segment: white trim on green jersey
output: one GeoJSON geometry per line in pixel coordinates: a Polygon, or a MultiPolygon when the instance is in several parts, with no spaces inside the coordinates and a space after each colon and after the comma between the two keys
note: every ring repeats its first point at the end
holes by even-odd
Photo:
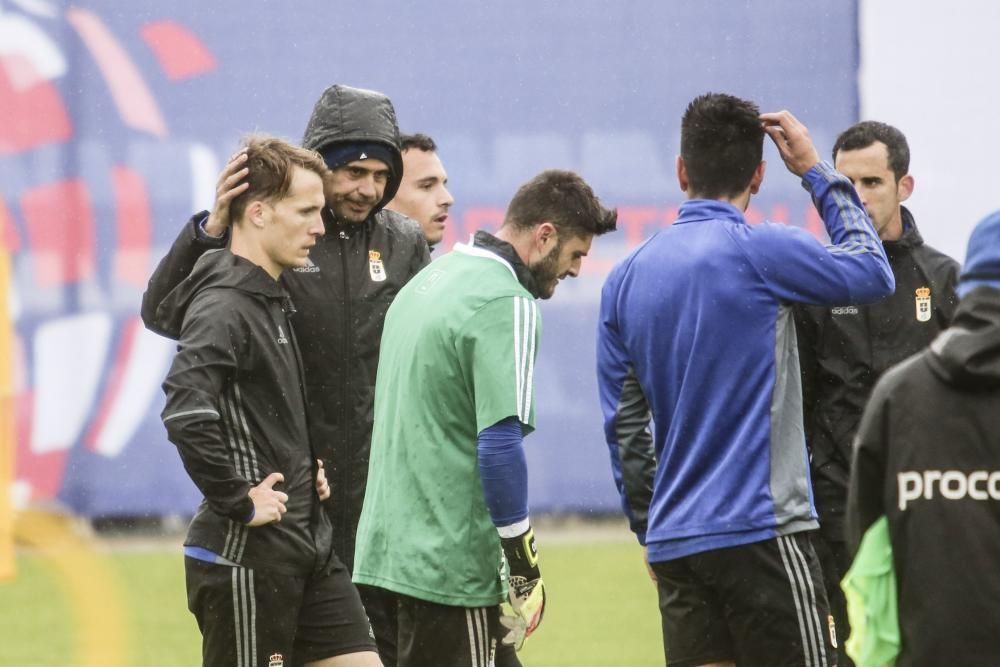
{"type": "Polygon", "coordinates": [[[510,272],[513,277],[517,280],[516,274],[511,264],[494,252],[473,246],[460,243],[456,243],[454,247],[454,251],[464,254],[490,259],[498,262],[505,266],[510,272]]]}
{"type": "Polygon", "coordinates": [[[533,379],[535,335],[535,329],[537,321],[537,309],[534,302],[522,297],[514,297],[513,302],[514,311],[513,322],[514,332],[513,337],[514,349],[517,416],[522,423],[527,423],[531,402],[533,379]]]}
{"type": "Polygon", "coordinates": [[[490,518],[478,469],[478,433],[502,420],[517,416],[526,435],[534,429],[534,366],[542,325],[538,306],[507,261],[487,249],[456,244],[456,249],[424,268],[398,294],[387,313],[380,352],[368,484],[358,531],[353,580],[435,603],[473,608],[494,605],[506,599],[505,567],[498,530],[490,518]]]}

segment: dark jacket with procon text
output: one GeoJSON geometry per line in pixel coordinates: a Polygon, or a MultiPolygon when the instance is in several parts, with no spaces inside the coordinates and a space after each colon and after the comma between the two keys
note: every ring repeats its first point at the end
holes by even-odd
{"type": "Polygon", "coordinates": [[[233,562],[250,567],[303,576],[330,562],[332,533],[329,518],[323,510],[315,487],[317,463],[309,441],[301,360],[291,326],[292,303],[285,289],[260,267],[223,249],[202,255],[190,275],[165,297],[159,308],[163,324],[179,332],[178,350],[163,386],[167,401],[162,416],[169,438],[177,447],[186,470],[205,497],[189,528],[186,545],[203,547],[233,562]],[[245,525],[253,516],[253,503],[247,492],[274,472],[281,472],[285,480],[273,487],[289,495],[281,522],[255,527],[245,525]]]}
{"type": "Polygon", "coordinates": [[[909,211],[902,207],[904,233],[899,240],[882,242],[896,282],[894,294],[870,305],[843,304],[832,306],[797,305],[794,310],[803,379],[804,425],[811,458],[814,497],[823,534],[837,541],[843,540],[843,519],[852,442],[871,389],[886,370],[924,348],[949,324],[957,304],[956,289],[959,266],[953,259],[925,244],[909,211]]]}
{"type": "Polygon", "coordinates": [[[997,596],[1000,591],[1000,440],[1000,290],[982,286],[968,293],[960,302],[951,327],[938,336],[928,349],[889,371],[876,386],[861,423],[854,451],[847,517],[850,547],[856,550],[864,533],[880,516],[887,516],[897,585],[901,648],[896,667],[955,665],[1000,665],[1000,616],[997,612],[997,596]]]}
{"type": "MultiPolygon", "coordinates": [[[[365,223],[344,224],[325,212],[326,233],[311,251],[308,266],[284,272],[281,279],[297,306],[295,325],[305,367],[311,435],[315,449],[323,460],[332,491],[332,501],[326,504],[333,521],[335,550],[340,558],[351,568],[356,530],[366,487],[373,414],[374,390],[380,343],[386,310],[400,289],[429,261],[428,247],[418,224],[403,215],[382,209],[397,190],[403,173],[395,116],[390,100],[378,93],[337,85],[328,89],[317,103],[303,139],[304,147],[317,150],[346,141],[379,141],[391,147],[396,160],[383,197],[365,223]]],[[[207,215],[204,211],[187,224],[153,275],[143,299],[142,318],[149,329],[174,338],[179,333],[166,325],[158,307],[164,295],[189,272],[198,256],[209,249],[224,246],[227,240],[208,237],[200,228],[207,215]]]]}

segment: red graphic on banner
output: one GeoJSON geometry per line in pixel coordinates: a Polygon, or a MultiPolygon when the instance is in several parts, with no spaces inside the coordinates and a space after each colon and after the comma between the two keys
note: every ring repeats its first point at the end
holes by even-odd
{"type": "Polygon", "coordinates": [[[16,252],[20,250],[21,244],[20,237],[17,232],[13,219],[3,199],[0,197],[0,246],[8,252],[16,252]]]}
{"type": "Polygon", "coordinates": [[[217,65],[215,57],[198,37],[185,27],[171,20],[163,20],[146,24],[141,30],[141,35],[156,57],[168,78],[173,81],[189,79],[215,69],[217,65]]]}
{"type": "Polygon", "coordinates": [[[149,197],[145,183],[140,175],[127,167],[117,166],[112,170],[112,180],[115,203],[117,234],[117,251],[115,257],[114,275],[117,281],[134,285],[138,287],[145,287],[151,262],[152,224],[152,216],[149,197]]]}
{"type": "Polygon", "coordinates": [[[123,122],[130,127],[147,132],[161,138],[169,134],[165,120],[153,95],[141,73],[123,46],[97,15],[84,9],[74,8],[66,12],[67,20],[78,32],[85,45],[90,52],[109,88],[111,96],[119,111],[123,122]]]}
{"type": "Polygon", "coordinates": [[[22,197],[21,206],[28,232],[36,280],[40,286],[52,286],[75,282],[93,276],[95,268],[96,238],[95,222],[89,194],[83,181],[78,178],[42,186],[28,191],[22,197]]]}
{"type": "Polygon", "coordinates": [[[23,152],[45,144],[62,142],[72,138],[73,132],[69,117],[61,96],[56,87],[37,74],[33,65],[27,58],[14,54],[0,55],[0,155],[23,152]]]}

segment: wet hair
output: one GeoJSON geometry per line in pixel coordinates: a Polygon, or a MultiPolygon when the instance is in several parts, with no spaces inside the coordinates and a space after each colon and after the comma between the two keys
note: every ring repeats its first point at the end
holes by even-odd
{"type": "Polygon", "coordinates": [[[413,134],[401,134],[400,141],[401,152],[405,152],[411,149],[416,149],[425,152],[437,152],[437,145],[431,137],[425,134],[417,133],[413,134]]]}
{"type": "Polygon", "coordinates": [[[230,220],[237,221],[242,217],[247,205],[254,200],[276,201],[285,197],[290,189],[295,166],[317,173],[326,183],[329,171],[320,154],[294,145],[280,138],[259,134],[245,136],[242,142],[247,154],[246,166],[248,173],[245,180],[250,186],[230,202],[230,220]]]}
{"type": "Polygon", "coordinates": [[[909,172],[910,152],[906,137],[901,131],[894,127],[878,121],[863,121],[847,129],[838,136],[832,151],[832,156],[835,162],[838,152],[864,149],[879,141],[888,148],[888,162],[897,182],[909,172]]]}
{"type": "Polygon", "coordinates": [[[603,234],[615,230],[617,221],[617,210],[605,208],[587,183],[577,173],[561,170],[545,170],[520,187],[508,206],[503,224],[519,230],[531,229],[544,222],[552,223],[559,232],[578,237],[603,234]]]}
{"type": "Polygon", "coordinates": [[[691,192],[695,196],[706,198],[734,197],[749,187],[755,170],[762,160],[764,134],[759,109],[755,103],[726,94],[708,93],[691,100],[683,116],[681,127],[681,152],[691,192]]]}

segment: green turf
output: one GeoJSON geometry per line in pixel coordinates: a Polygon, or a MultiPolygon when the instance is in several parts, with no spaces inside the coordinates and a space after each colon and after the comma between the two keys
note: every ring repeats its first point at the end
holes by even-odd
{"type": "MultiPolygon", "coordinates": [[[[526,667],[648,666],[663,665],[655,591],[645,573],[639,548],[634,542],[541,544],[541,564],[549,599],[544,622],[536,635],[531,638],[520,655],[526,667]]],[[[146,667],[174,667],[200,664],[200,639],[194,619],[186,610],[182,559],[178,551],[120,552],[107,556],[121,580],[132,621],[130,632],[133,665],[146,667]]],[[[18,579],[0,586],[0,663],[39,667],[73,665],[74,627],[57,577],[44,559],[30,551],[18,555],[18,579]]]]}
{"type": "Polygon", "coordinates": [[[548,603],[543,622],[537,633],[528,640],[520,655],[526,667],[652,667],[664,664],[660,626],[655,589],[646,572],[641,549],[634,541],[607,543],[545,545],[540,534],[540,566],[546,585],[548,603]]]}
{"type": "Polygon", "coordinates": [[[74,640],[70,624],[66,622],[69,611],[68,605],[61,593],[56,573],[40,558],[23,557],[17,559],[18,574],[14,583],[0,583],[0,664],[23,665],[33,665],[39,667],[55,667],[66,664],[64,657],[70,655],[74,640]]]}

